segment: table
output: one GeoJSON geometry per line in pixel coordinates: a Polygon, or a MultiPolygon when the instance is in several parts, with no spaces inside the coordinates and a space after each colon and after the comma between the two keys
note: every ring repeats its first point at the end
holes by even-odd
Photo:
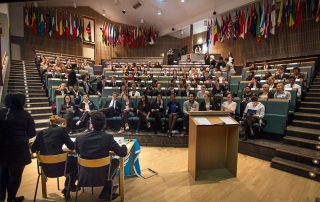
{"type": "MultiPolygon", "coordinates": [[[[126,157],[120,157],[119,181],[119,190],[121,201],[124,201],[124,184],[125,168],[126,164],[130,165],[129,170],[130,175],[134,175],[133,174],[134,171],[138,177],[139,176],[141,175],[140,166],[136,166],[136,164],[139,164],[138,158],[140,151],[140,147],[136,139],[133,140],[129,141],[126,142],[128,149],[126,157]],[[136,151],[135,152],[132,156],[132,151],[136,151]],[[139,171],[140,172],[135,172],[137,171],[139,171]]],[[[46,181],[46,177],[43,173],[41,176],[42,196],[43,198],[47,198],[46,181]]],[[[71,151],[67,149],[63,149],[64,151],[76,154],[76,152],[75,151],[71,151]]],[[[115,153],[112,151],[110,151],[110,155],[115,156],[115,153]]]]}

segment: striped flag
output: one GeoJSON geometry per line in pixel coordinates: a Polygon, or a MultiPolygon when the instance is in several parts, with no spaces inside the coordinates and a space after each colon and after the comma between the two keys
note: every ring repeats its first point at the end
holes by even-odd
{"type": "Polygon", "coordinates": [[[217,19],[216,17],[216,19],[214,29],[214,37],[213,41],[214,47],[219,38],[220,29],[219,26],[217,19]]]}
{"type": "Polygon", "coordinates": [[[231,35],[231,29],[233,26],[233,22],[230,14],[229,12],[229,16],[228,20],[229,18],[228,29],[227,34],[227,38],[230,39],[231,35]]]}
{"type": "Polygon", "coordinates": [[[273,0],[273,2],[271,8],[270,15],[271,15],[270,19],[269,24],[270,33],[274,35],[275,35],[276,18],[275,2],[275,0],[273,0]]]}
{"type": "Polygon", "coordinates": [[[283,26],[282,21],[284,7],[284,0],[279,0],[281,1],[280,4],[279,13],[277,23],[280,29],[281,31],[283,26]]]}
{"type": "Polygon", "coordinates": [[[220,42],[222,42],[223,44],[224,40],[225,29],[226,25],[225,27],[225,22],[223,18],[223,15],[221,15],[221,19],[220,34],[220,42]]]}

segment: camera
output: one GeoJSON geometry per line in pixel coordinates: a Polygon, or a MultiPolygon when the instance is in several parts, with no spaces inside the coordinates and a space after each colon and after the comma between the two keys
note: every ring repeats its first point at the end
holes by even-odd
{"type": "Polygon", "coordinates": [[[216,15],[218,13],[215,11],[214,10],[213,15],[216,15]]]}
{"type": "Polygon", "coordinates": [[[176,29],[172,28],[172,32],[173,31],[176,29]]]}
{"type": "Polygon", "coordinates": [[[126,12],[125,8],[124,10],[123,8],[122,13],[125,14],[126,12]]]}

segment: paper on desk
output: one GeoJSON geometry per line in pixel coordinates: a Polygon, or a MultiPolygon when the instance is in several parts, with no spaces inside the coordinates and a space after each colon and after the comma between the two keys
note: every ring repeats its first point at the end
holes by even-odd
{"type": "MultiPolygon", "coordinates": [[[[75,141],[75,139],[77,138],[70,138],[74,143],[75,141]]],[[[64,144],[62,147],[64,149],[68,147],[64,144]]]]}
{"type": "Polygon", "coordinates": [[[239,124],[235,122],[235,121],[228,117],[219,117],[221,121],[223,121],[226,125],[235,124],[239,124]]]}
{"type": "Polygon", "coordinates": [[[114,139],[119,145],[119,141],[122,140],[123,140],[124,143],[124,137],[114,137],[114,139]]]}
{"type": "Polygon", "coordinates": [[[201,125],[212,125],[208,120],[207,118],[201,117],[196,117],[198,118],[193,118],[201,125]]]}

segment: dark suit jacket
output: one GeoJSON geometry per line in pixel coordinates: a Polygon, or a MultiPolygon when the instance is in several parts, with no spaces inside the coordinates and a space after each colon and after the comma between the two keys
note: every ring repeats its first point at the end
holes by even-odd
{"type": "MultiPolygon", "coordinates": [[[[176,112],[179,116],[180,112],[181,109],[180,108],[180,103],[176,101],[175,100],[176,104],[176,108],[177,106],[176,111],[176,112]]],[[[172,102],[170,101],[167,105],[168,108],[169,106],[168,113],[169,114],[173,113],[172,112],[171,107],[172,102]]]]}
{"type": "MultiPolygon", "coordinates": [[[[187,97],[188,96],[186,90],[185,90],[181,92],[181,96],[183,97],[187,97]]],[[[189,93],[191,92],[195,92],[191,90],[190,89],[189,93]]]]}
{"type": "MultiPolygon", "coordinates": [[[[58,95],[62,95],[61,91],[57,89],[56,91],[55,89],[55,95],[57,96],[58,95]]],[[[66,90],[64,90],[64,94],[68,94],[69,92],[66,90]]]]}
{"type": "MultiPolygon", "coordinates": [[[[205,101],[202,101],[199,106],[199,111],[207,111],[206,106],[206,105],[205,101]]],[[[212,100],[210,100],[210,110],[215,110],[216,109],[216,105],[214,101],[212,100]]]]}
{"type": "Polygon", "coordinates": [[[141,88],[146,87],[142,84],[140,84],[140,85],[136,83],[136,87],[140,87],[141,88]]]}
{"type": "Polygon", "coordinates": [[[72,92],[71,90],[70,95],[74,96],[74,100],[76,105],[79,105],[81,101],[81,96],[82,98],[83,94],[81,91],[78,91],[78,95],[76,95],[76,94],[73,90],[72,92]]]}
{"type": "Polygon", "coordinates": [[[162,94],[160,95],[165,96],[165,92],[161,90],[160,92],[157,90],[152,94],[155,95],[162,94]]]}
{"type": "MultiPolygon", "coordinates": [[[[103,84],[102,86],[102,81],[99,81],[97,84],[96,92],[97,91],[99,91],[102,95],[103,84]]],[[[109,83],[105,82],[105,86],[108,86],[108,84],[109,83]]],[[[113,86],[113,83],[112,84],[113,86]]]]}
{"type": "Polygon", "coordinates": [[[283,80],[284,78],[287,79],[289,78],[289,75],[287,74],[283,74],[282,76],[278,74],[276,76],[275,74],[275,79],[279,80],[283,80]]]}
{"type": "Polygon", "coordinates": [[[84,81],[81,81],[79,84],[79,86],[82,86],[84,90],[84,92],[88,92],[90,94],[95,94],[95,91],[92,87],[90,82],[87,82],[89,88],[87,91],[86,86],[84,83],[84,81]]]}
{"type": "Polygon", "coordinates": [[[25,165],[31,163],[31,159],[29,149],[29,141],[28,139],[33,137],[36,135],[35,124],[33,119],[30,114],[26,111],[22,109],[11,109],[9,113],[7,108],[0,108],[0,123],[1,127],[0,134],[0,165],[4,164],[25,165]],[[7,120],[4,119],[7,115],[7,120]]]}
{"type": "MultiPolygon", "coordinates": [[[[268,93],[268,98],[273,98],[274,96],[275,95],[271,92],[268,93]]],[[[258,95],[259,99],[263,93],[264,92],[260,92],[258,95]]]]}
{"type": "MultiPolygon", "coordinates": [[[[166,96],[170,96],[171,95],[171,91],[169,90],[166,92],[166,96]]],[[[174,88],[174,92],[175,96],[178,96],[178,90],[177,92],[174,88]]]]}
{"type": "Polygon", "coordinates": [[[67,109],[71,108],[71,105],[75,111],[75,104],[71,102],[68,108],[64,103],[61,103],[60,112],[62,114],[66,114],[67,109]]]}
{"type": "Polygon", "coordinates": [[[68,81],[67,85],[70,86],[74,86],[72,85],[77,84],[76,72],[72,69],[69,73],[68,77],[68,81]]]}
{"type": "MultiPolygon", "coordinates": [[[[256,88],[262,88],[262,84],[258,82],[256,84],[256,88]]],[[[250,86],[250,88],[253,88],[253,83],[251,83],[250,86]]]]}
{"type": "MultiPolygon", "coordinates": [[[[273,68],[269,65],[267,65],[267,69],[271,69],[273,68]]],[[[264,70],[264,66],[262,66],[261,65],[260,70],[264,70]]]]}
{"type": "MultiPolygon", "coordinates": [[[[121,113],[121,103],[118,101],[116,101],[115,114],[114,116],[119,116],[121,113]]],[[[106,101],[106,102],[103,107],[104,108],[109,108],[109,106],[111,102],[111,100],[110,100],[106,101]]]]}
{"type": "Polygon", "coordinates": [[[206,86],[208,88],[213,88],[214,84],[213,82],[211,85],[211,87],[209,83],[207,83],[206,86]]]}
{"type": "MultiPolygon", "coordinates": [[[[113,87],[113,82],[110,82],[106,85],[108,85],[108,87],[113,87]]],[[[116,86],[114,87],[121,87],[121,84],[116,82],[116,86]]]]}
{"type": "MultiPolygon", "coordinates": [[[[93,102],[92,103],[89,99],[89,103],[88,101],[90,110],[95,110],[96,108],[96,107],[93,102]]],[[[79,107],[79,109],[81,109],[85,110],[85,105],[84,101],[82,101],[79,107]]]]}
{"type": "Polygon", "coordinates": [[[60,78],[64,75],[59,74],[55,74],[54,77],[52,74],[48,74],[48,78],[60,78]]]}
{"type": "Polygon", "coordinates": [[[219,68],[227,66],[226,65],[226,63],[224,61],[220,61],[218,62],[216,67],[218,71],[222,70],[219,68]]]}
{"type": "Polygon", "coordinates": [[[76,138],[76,151],[80,156],[81,158],[88,159],[96,159],[103,158],[109,156],[109,151],[114,151],[115,154],[121,157],[125,157],[127,153],[127,148],[125,145],[119,146],[119,144],[114,140],[112,135],[106,134],[106,133],[102,131],[92,130],[90,132],[78,135],[76,138]]]}
{"type": "Polygon", "coordinates": [[[200,80],[202,81],[206,81],[207,80],[209,76],[208,77],[202,76],[200,80]]]}
{"type": "Polygon", "coordinates": [[[215,85],[213,85],[212,90],[212,94],[215,95],[216,93],[220,93],[222,90],[223,94],[226,92],[225,86],[224,86],[221,84],[219,84],[219,89],[220,87],[219,91],[215,85]]]}

